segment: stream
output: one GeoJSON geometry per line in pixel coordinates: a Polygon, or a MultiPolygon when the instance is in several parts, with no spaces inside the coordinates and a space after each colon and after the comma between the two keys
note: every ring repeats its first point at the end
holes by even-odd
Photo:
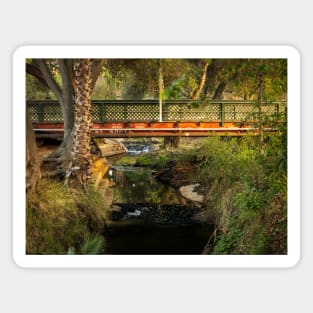
{"type": "Polygon", "coordinates": [[[111,213],[110,214],[110,221],[107,225],[104,234],[107,241],[105,254],[132,255],[178,255],[201,254],[203,249],[214,229],[213,225],[200,223],[193,216],[200,211],[200,205],[186,204],[186,200],[182,197],[176,189],[155,179],[153,171],[149,168],[141,167],[113,165],[109,173],[111,179],[116,185],[113,189],[114,193],[111,213]]]}

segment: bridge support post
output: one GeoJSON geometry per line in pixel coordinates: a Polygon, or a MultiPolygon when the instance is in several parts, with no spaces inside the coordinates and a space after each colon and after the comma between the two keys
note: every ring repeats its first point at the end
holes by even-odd
{"type": "Polygon", "coordinates": [[[220,126],[223,127],[224,127],[225,121],[225,103],[220,103],[220,126]]]}
{"type": "Polygon", "coordinates": [[[167,137],[164,137],[164,148],[178,148],[179,146],[180,141],[180,137],[178,136],[171,136],[167,137]]]}
{"type": "Polygon", "coordinates": [[[276,103],[275,105],[275,109],[276,113],[275,111],[276,115],[276,118],[279,118],[279,112],[280,114],[279,109],[279,103],[276,103]]]}
{"type": "Polygon", "coordinates": [[[44,111],[43,104],[41,101],[38,105],[38,112],[39,122],[44,122],[44,111]]]}

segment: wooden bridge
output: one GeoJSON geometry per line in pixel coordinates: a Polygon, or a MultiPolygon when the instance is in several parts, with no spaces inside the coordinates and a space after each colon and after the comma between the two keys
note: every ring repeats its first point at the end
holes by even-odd
{"type": "MultiPolygon", "coordinates": [[[[190,100],[167,100],[160,105],[158,100],[97,100],[92,102],[92,137],[118,137],[195,136],[223,135],[240,136],[244,134],[256,132],[256,121],[261,114],[279,119],[281,115],[286,113],[287,105],[285,101],[280,101],[268,103],[262,103],[261,110],[253,101],[225,100],[212,100],[204,104],[194,103],[190,100]]],[[[27,101],[36,136],[40,138],[63,137],[63,117],[59,103],[53,100],[27,101]]]]}

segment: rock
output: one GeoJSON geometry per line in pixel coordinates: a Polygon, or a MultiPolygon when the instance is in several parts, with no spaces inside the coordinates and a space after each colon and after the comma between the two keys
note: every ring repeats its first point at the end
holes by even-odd
{"type": "Polygon", "coordinates": [[[194,205],[183,205],[179,204],[171,205],[161,205],[149,203],[148,205],[147,203],[129,204],[120,203],[114,205],[114,210],[111,210],[110,215],[110,219],[113,221],[121,221],[129,219],[135,219],[147,222],[148,223],[165,224],[176,225],[191,224],[195,222],[192,218],[197,211],[198,213],[199,207],[194,205]]]}
{"type": "Polygon", "coordinates": [[[140,216],[141,215],[141,211],[136,209],[134,212],[127,212],[127,215],[130,216],[140,216]]]}
{"type": "Polygon", "coordinates": [[[179,190],[182,196],[187,199],[196,202],[203,202],[204,196],[199,194],[198,193],[193,191],[194,189],[195,188],[199,186],[199,184],[190,184],[192,185],[188,185],[180,187],[179,190]]]}
{"type": "Polygon", "coordinates": [[[122,211],[122,207],[117,205],[112,205],[111,210],[112,211],[118,212],[122,211]]]}

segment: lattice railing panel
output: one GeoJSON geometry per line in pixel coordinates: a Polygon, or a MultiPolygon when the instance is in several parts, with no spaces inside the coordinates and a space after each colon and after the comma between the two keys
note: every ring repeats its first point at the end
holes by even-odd
{"type": "Polygon", "coordinates": [[[48,104],[43,106],[43,120],[47,122],[55,122],[62,121],[63,119],[63,115],[61,111],[61,107],[59,105],[57,106],[53,104],[48,104]]]}
{"type": "Polygon", "coordinates": [[[28,111],[31,121],[32,121],[36,122],[40,120],[41,113],[38,108],[38,105],[33,103],[32,103],[28,105],[28,111]]]}
{"type": "Polygon", "coordinates": [[[261,112],[264,113],[271,115],[276,114],[277,112],[277,108],[276,104],[266,104],[268,105],[263,105],[261,108],[261,112]]]}
{"type": "Polygon", "coordinates": [[[143,104],[137,103],[139,104],[134,103],[136,104],[128,104],[127,107],[127,120],[130,121],[157,121],[159,118],[159,106],[156,104],[150,103],[152,104],[143,104]]]}
{"type": "Polygon", "coordinates": [[[218,104],[212,104],[208,105],[204,108],[198,107],[200,108],[193,108],[188,104],[183,103],[181,104],[172,104],[170,103],[165,105],[165,109],[163,111],[163,120],[220,120],[220,112],[218,104]]]}
{"type": "Polygon", "coordinates": [[[92,121],[101,121],[103,117],[102,110],[102,104],[98,103],[94,103],[92,106],[91,113],[91,117],[92,121]]]}
{"type": "MultiPolygon", "coordinates": [[[[217,101],[204,106],[192,107],[189,102],[167,102],[163,103],[162,115],[163,121],[202,121],[206,120],[217,121],[237,121],[252,120],[256,118],[258,114],[258,110],[257,106],[250,102],[217,102],[217,101]]],[[[159,120],[159,105],[158,101],[138,101],[132,101],[117,101],[111,102],[101,101],[96,101],[92,103],[92,120],[96,122],[109,122],[132,121],[155,121],[159,120]]],[[[28,104],[29,113],[32,121],[37,122],[59,122],[63,120],[63,116],[60,106],[57,101],[29,101],[28,104]]],[[[262,114],[269,115],[286,112],[286,103],[280,103],[263,104],[261,108],[262,114]]]]}
{"type": "Polygon", "coordinates": [[[252,118],[254,115],[258,110],[253,104],[249,103],[239,103],[237,104],[226,104],[225,107],[225,120],[237,120],[235,121],[242,120],[246,120],[252,118]]]}
{"type": "Polygon", "coordinates": [[[58,122],[63,121],[63,116],[60,105],[57,103],[35,102],[37,103],[32,103],[28,105],[29,111],[30,116],[32,121],[36,121],[36,122],[40,121],[51,122],[58,122]]]}
{"type": "Polygon", "coordinates": [[[105,121],[120,121],[127,120],[127,115],[126,106],[123,104],[106,104],[105,107],[105,111],[104,109],[103,116],[105,121]]]}

